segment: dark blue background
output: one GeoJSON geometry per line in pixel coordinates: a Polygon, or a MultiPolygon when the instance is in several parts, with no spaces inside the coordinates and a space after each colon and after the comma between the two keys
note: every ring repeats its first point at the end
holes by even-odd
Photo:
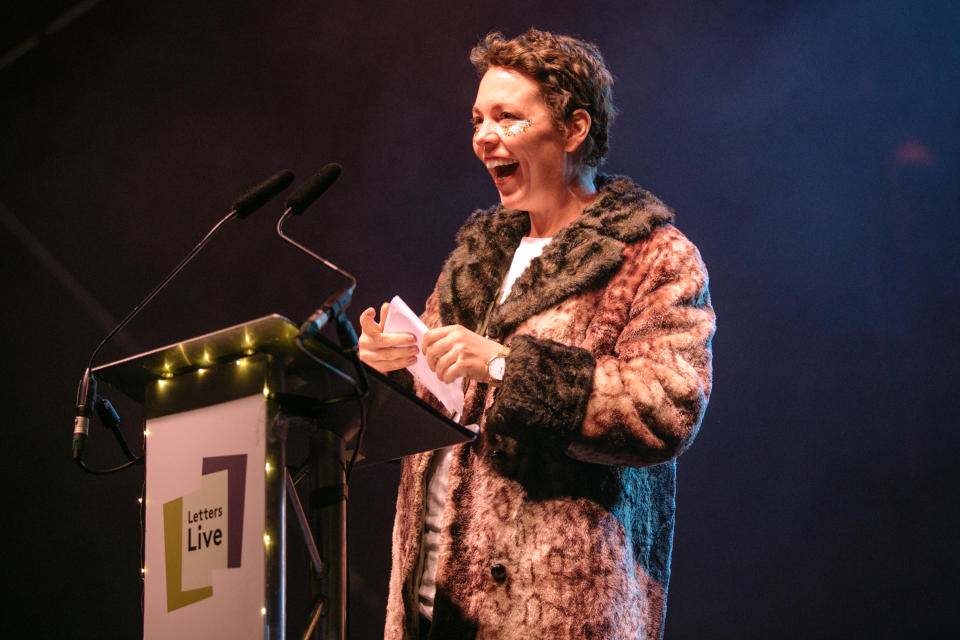
{"type": "MultiPolygon", "coordinates": [[[[714,394],[697,442],[680,460],[677,523],[666,638],[954,637],[957,595],[956,418],[960,127],[960,12],[954,2],[533,2],[448,8],[447,3],[197,2],[105,0],[0,68],[0,254],[2,269],[4,563],[3,632],[8,637],[131,638],[139,633],[138,505],[142,469],[107,478],[85,476],[68,456],[75,387],[91,347],[255,181],[283,167],[305,178],[328,161],[343,163],[343,177],[309,213],[288,225],[287,232],[357,275],[360,283],[352,314],[397,294],[421,306],[466,214],[496,201],[496,191],[470,149],[468,116],[477,85],[467,51],[489,29],[515,34],[532,25],[597,41],[615,75],[618,109],[606,170],[630,175],[678,210],[677,225],[697,244],[708,266],[717,316],[714,394]]],[[[341,282],[275,238],[279,201],[247,221],[230,225],[101,358],[101,362],[274,311],[300,321],[341,282]]],[[[357,473],[351,490],[352,618],[355,639],[381,634],[397,467],[385,466],[357,473]]],[[[3,51],[10,51],[72,5],[54,2],[4,8],[3,51]]],[[[96,430],[88,458],[105,465],[118,457],[106,433],[96,430]]]]}

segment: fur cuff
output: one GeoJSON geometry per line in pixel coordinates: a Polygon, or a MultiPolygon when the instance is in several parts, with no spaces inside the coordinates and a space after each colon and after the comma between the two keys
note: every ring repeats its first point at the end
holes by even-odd
{"type": "Polygon", "coordinates": [[[591,353],[577,347],[567,346],[551,340],[519,335],[512,338],[503,381],[498,388],[495,402],[488,414],[487,427],[497,434],[511,437],[530,445],[546,445],[563,449],[568,445],[585,418],[587,403],[592,391],[595,360],[591,353]]]}

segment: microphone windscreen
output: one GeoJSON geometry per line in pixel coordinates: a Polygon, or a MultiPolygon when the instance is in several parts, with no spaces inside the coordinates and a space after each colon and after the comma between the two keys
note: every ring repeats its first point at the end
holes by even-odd
{"type": "Polygon", "coordinates": [[[252,188],[234,202],[233,209],[236,213],[238,218],[246,218],[288,187],[294,179],[294,174],[290,171],[280,171],[266,180],[252,188]]]}
{"type": "Polygon", "coordinates": [[[330,163],[312,176],[287,199],[285,204],[287,208],[291,209],[295,215],[299,215],[332,185],[341,174],[342,168],[338,163],[330,163]]]}

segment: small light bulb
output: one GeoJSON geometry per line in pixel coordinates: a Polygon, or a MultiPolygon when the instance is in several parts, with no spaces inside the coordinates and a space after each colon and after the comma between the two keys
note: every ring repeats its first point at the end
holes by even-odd
{"type": "Polygon", "coordinates": [[[269,472],[270,470],[271,472],[272,467],[269,461],[268,460],[265,464],[265,471],[269,472]]]}
{"type": "Polygon", "coordinates": [[[270,543],[270,535],[265,533],[264,536],[264,543],[267,545],[271,544],[270,543]]]}
{"type": "Polygon", "coordinates": [[[262,607],[260,611],[261,615],[265,615],[266,613],[266,607],[262,607]]]}
{"type": "Polygon", "coordinates": [[[140,505],[141,504],[143,503],[143,499],[142,497],[138,497],[137,501],[140,505]]]}
{"type": "Polygon", "coordinates": [[[203,368],[198,368],[197,371],[197,373],[201,375],[205,373],[207,369],[203,368]]]}
{"type": "Polygon", "coordinates": [[[149,429],[144,429],[144,436],[146,437],[150,435],[150,433],[149,429]]]}

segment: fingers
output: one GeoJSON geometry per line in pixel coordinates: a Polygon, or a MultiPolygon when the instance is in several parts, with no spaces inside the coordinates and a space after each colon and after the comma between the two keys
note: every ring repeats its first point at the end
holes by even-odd
{"type": "Polygon", "coordinates": [[[415,353],[411,355],[406,350],[394,349],[368,354],[367,359],[361,358],[365,363],[382,373],[386,373],[408,367],[416,362],[416,357],[415,353]]]}
{"type": "Polygon", "coordinates": [[[385,317],[389,309],[389,303],[384,303],[381,309],[381,319],[379,323],[375,320],[375,311],[372,307],[365,309],[360,316],[360,323],[362,331],[361,342],[364,342],[364,335],[367,339],[366,342],[368,347],[375,348],[406,346],[416,345],[416,338],[412,334],[399,332],[383,333],[385,317]]]}
{"type": "Polygon", "coordinates": [[[389,303],[384,303],[381,310],[381,319],[379,323],[375,320],[375,310],[371,308],[364,309],[359,318],[362,331],[361,342],[366,342],[368,347],[379,348],[416,345],[416,338],[412,334],[399,332],[383,333],[385,315],[389,308],[389,303]]]}
{"type": "MultiPolygon", "coordinates": [[[[362,333],[372,335],[382,333],[383,326],[375,321],[375,316],[376,312],[371,306],[362,312],[359,318],[360,326],[361,324],[362,333]]],[[[380,317],[384,317],[382,313],[380,317]]]]}
{"type": "Polygon", "coordinates": [[[488,376],[487,371],[487,361],[500,350],[500,344],[458,325],[452,325],[430,330],[424,334],[422,343],[423,351],[428,365],[443,382],[450,382],[462,376],[477,380],[486,380],[488,376]]]}
{"type": "Polygon", "coordinates": [[[416,338],[411,333],[391,332],[389,333],[381,333],[377,341],[378,345],[383,348],[390,347],[414,347],[416,353],[420,350],[416,346],[416,338]]]}
{"type": "Polygon", "coordinates": [[[380,313],[380,321],[379,325],[382,331],[385,327],[385,323],[390,307],[390,303],[386,302],[382,303],[380,313]]]}
{"type": "Polygon", "coordinates": [[[418,350],[417,346],[407,347],[372,348],[361,345],[358,351],[358,355],[362,362],[383,373],[407,367],[415,363],[418,350]]]}
{"type": "Polygon", "coordinates": [[[428,330],[423,336],[421,346],[425,354],[425,355],[432,349],[434,344],[441,338],[443,337],[443,330],[448,327],[440,327],[440,328],[428,330]]]}
{"type": "Polygon", "coordinates": [[[423,350],[428,365],[437,375],[441,381],[449,383],[463,376],[475,379],[482,379],[486,366],[486,359],[483,354],[488,350],[488,343],[496,348],[496,344],[459,325],[452,325],[427,331],[423,339],[423,350]]]}
{"type": "Polygon", "coordinates": [[[416,338],[410,334],[394,332],[384,333],[383,329],[386,315],[389,310],[389,303],[384,303],[381,307],[381,314],[379,323],[375,317],[376,311],[372,308],[365,309],[360,316],[360,322],[362,333],[359,339],[359,345],[358,354],[361,361],[383,373],[406,367],[414,363],[419,350],[416,344],[416,338]]]}
{"type": "Polygon", "coordinates": [[[461,331],[468,331],[460,325],[448,325],[428,330],[424,335],[422,342],[422,347],[425,354],[430,351],[437,342],[461,331]]]}
{"type": "Polygon", "coordinates": [[[422,342],[423,353],[430,369],[436,372],[439,359],[456,348],[457,344],[456,335],[450,331],[451,327],[442,327],[440,328],[431,330],[425,333],[422,342]]]}
{"type": "Polygon", "coordinates": [[[436,361],[434,370],[438,378],[445,383],[449,383],[467,374],[466,367],[466,362],[463,357],[462,350],[456,347],[444,354],[436,361]]]}

